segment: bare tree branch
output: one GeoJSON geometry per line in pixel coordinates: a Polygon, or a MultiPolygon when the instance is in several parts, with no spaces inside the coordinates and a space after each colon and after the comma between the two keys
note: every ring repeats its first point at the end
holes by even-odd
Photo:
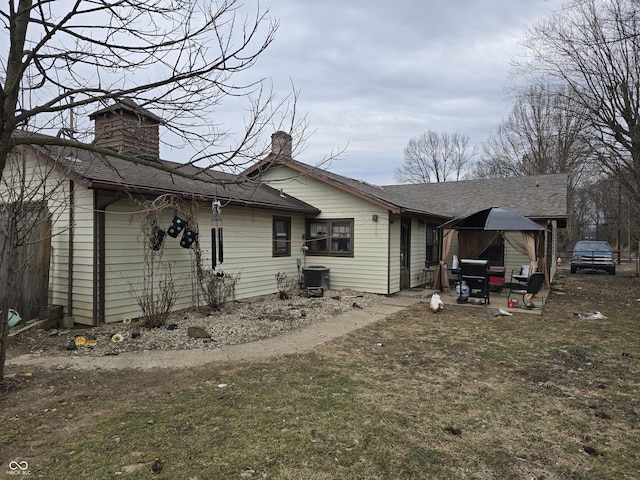
{"type": "Polygon", "coordinates": [[[623,187],[636,202],[640,201],[640,82],[640,3],[636,0],[585,0],[574,4],[534,27],[529,33],[525,45],[530,60],[521,66],[523,72],[546,78],[548,82],[557,84],[566,94],[568,99],[578,105],[586,114],[591,127],[595,132],[593,147],[597,151],[601,169],[609,175],[619,176],[623,187]]]}
{"type": "Polygon", "coordinates": [[[259,182],[239,175],[225,175],[212,169],[238,174],[265,157],[270,144],[262,138],[284,128],[295,141],[294,151],[302,146],[310,134],[306,118],[295,111],[299,93],[295,89],[281,100],[275,95],[269,81],[254,74],[252,68],[274,40],[279,25],[258,2],[245,4],[237,0],[74,0],[62,2],[51,0],[8,0],[0,6],[0,44],[9,46],[0,52],[0,197],[0,241],[0,286],[0,382],[6,353],[7,313],[12,286],[25,263],[14,262],[14,254],[23,246],[43,240],[31,238],[32,226],[28,221],[36,201],[48,203],[37,211],[55,218],[60,212],[52,212],[52,204],[63,210],[73,199],[65,188],[70,183],[59,178],[47,161],[30,169],[38,178],[27,179],[25,159],[20,166],[21,144],[34,147],[28,151],[51,151],[57,175],[71,152],[81,150],[93,153],[86,165],[97,161],[118,173],[113,157],[168,172],[173,176],[219,184],[259,182]],[[189,150],[182,166],[159,160],[156,142],[189,150]],[[131,148],[128,137],[116,147],[109,143],[109,136],[120,137],[134,122],[137,126],[138,142],[131,148]],[[220,121],[220,110],[229,103],[239,112],[236,130],[220,121]],[[110,117],[101,123],[103,134],[96,133],[87,118],[99,119],[105,111],[110,117]],[[154,150],[146,150],[145,139],[153,137],[154,150]]]}
{"type": "Polygon", "coordinates": [[[396,169],[394,176],[395,180],[402,183],[420,183],[443,182],[450,180],[460,180],[466,171],[472,159],[477,153],[476,147],[470,148],[468,136],[456,133],[452,134],[429,131],[416,138],[410,140],[405,150],[405,159],[403,165],[396,169]]]}
{"type": "MultiPolygon", "coordinates": [[[[46,0],[10,0],[0,13],[8,29],[0,33],[10,48],[0,67],[4,83],[0,96],[0,173],[5,163],[8,152],[15,144],[10,139],[18,128],[43,131],[73,111],[75,118],[85,118],[93,112],[126,98],[161,117],[167,133],[162,139],[197,153],[185,161],[201,168],[221,168],[240,171],[265,154],[268,143],[261,140],[265,133],[290,115],[291,103],[298,99],[298,92],[278,101],[264,78],[253,78],[247,73],[275,38],[279,24],[257,5],[247,7],[234,0],[195,2],[183,0],[126,0],[108,1],[80,0],[63,4],[46,0]],[[243,98],[249,106],[242,132],[235,132],[216,122],[216,111],[230,99],[241,112],[243,98]]],[[[74,139],[91,139],[91,127],[85,123],[81,128],[77,124],[74,139]]],[[[292,116],[290,125],[303,128],[305,122],[298,123],[292,116]]],[[[89,140],[86,149],[98,152],[89,140]]],[[[292,130],[291,135],[298,141],[302,136],[292,130]]],[[[62,138],[50,140],[54,144],[63,144],[62,138]]]]}

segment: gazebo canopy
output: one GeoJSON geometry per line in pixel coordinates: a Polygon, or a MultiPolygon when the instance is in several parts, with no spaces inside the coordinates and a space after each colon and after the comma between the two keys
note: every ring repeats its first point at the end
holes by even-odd
{"type": "Polygon", "coordinates": [[[454,219],[442,224],[439,228],[443,229],[466,230],[505,231],[544,231],[546,229],[533,221],[513,211],[497,207],[491,207],[491,208],[479,211],[467,216],[454,219]]]}

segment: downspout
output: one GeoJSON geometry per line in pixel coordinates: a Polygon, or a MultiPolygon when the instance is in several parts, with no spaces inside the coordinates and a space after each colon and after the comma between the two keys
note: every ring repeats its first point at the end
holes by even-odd
{"type": "Polygon", "coordinates": [[[68,273],[67,296],[67,316],[73,316],[73,294],[74,266],[73,260],[74,254],[74,205],[75,201],[74,194],[74,183],[72,179],[69,183],[69,194],[70,206],[69,210],[68,255],[68,273]]]}
{"type": "Polygon", "coordinates": [[[99,325],[105,323],[105,283],[106,279],[105,262],[105,253],[106,243],[105,234],[106,230],[105,226],[106,212],[107,207],[121,199],[121,192],[116,192],[114,198],[108,200],[101,204],[98,204],[98,191],[96,190],[94,196],[95,213],[94,218],[94,266],[93,270],[94,274],[93,307],[94,324],[99,325]]]}
{"type": "Polygon", "coordinates": [[[391,294],[390,293],[391,283],[391,255],[392,241],[391,243],[392,232],[391,211],[387,211],[388,219],[387,223],[388,227],[388,238],[387,253],[388,257],[387,264],[387,295],[391,294]]]}
{"type": "Polygon", "coordinates": [[[545,232],[546,240],[549,276],[549,281],[552,282],[554,278],[557,271],[557,266],[556,262],[558,257],[557,246],[557,220],[552,220],[547,222],[547,232],[545,232]]]}
{"type": "MultiPolygon", "coordinates": [[[[439,286],[439,291],[444,293],[443,282],[443,270],[441,261],[442,257],[443,245],[444,230],[445,229],[438,227],[439,232],[438,237],[439,240],[438,245],[438,266],[437,271],[438,279],[437,283],[439,286]]],[[[434,282],[435,284],[435,279],[434,282]]]]}

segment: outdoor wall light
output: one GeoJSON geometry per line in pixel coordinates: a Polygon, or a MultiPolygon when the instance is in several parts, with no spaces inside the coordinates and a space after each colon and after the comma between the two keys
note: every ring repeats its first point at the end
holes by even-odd
{"type": "Polygon", "coordinates": [[[378,216],[377,214],[373,214],[372,217],[372,221],[377,222],[378,220],[378,216]]]}

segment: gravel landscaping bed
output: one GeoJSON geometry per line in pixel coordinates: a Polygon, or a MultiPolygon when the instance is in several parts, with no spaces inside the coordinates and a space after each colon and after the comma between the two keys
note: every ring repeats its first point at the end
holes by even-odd
{"type": "Polygon", "coordinates": [[[376,305],[382,301],[382,296],[346,291],[326,291],[322,297],[310,297],[292,295],[289,299],[281,300],[277,294],[228,303],[218,311],[203,309],[193,309],[174,313],[169,316],[164,327],[146,329],[138,319],[129,319],[96,327],[77,326],[72,329],[32,330],[18,336],[9,350],[10,357],[25,353],[65,353],[71,356],[101,356],[133,351],[156,350],[214,349],[227,345],[246,343],[278,335],[326,320],[349,311],[376,305]],[[191,335],[202,333],[203,338],[196,338],[191,335]]]}

